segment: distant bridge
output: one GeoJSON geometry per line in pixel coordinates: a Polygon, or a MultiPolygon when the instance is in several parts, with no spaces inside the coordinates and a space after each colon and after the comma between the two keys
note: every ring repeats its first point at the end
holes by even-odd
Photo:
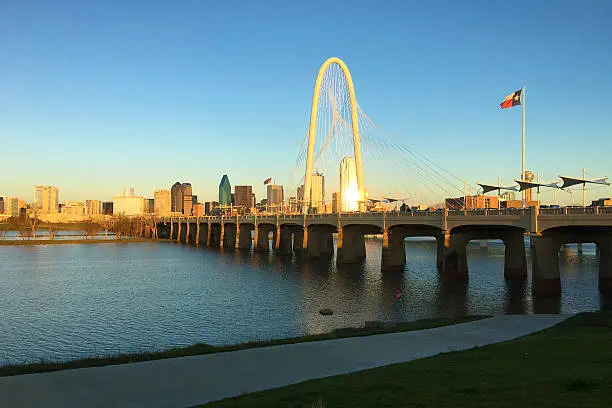
{"type": "Polygon", "coordinates": [[[283,214],[189,217],[166,217],[161,219],[157,227],[159,237],[204,246],[270,251],[270,234],[272,239],[272,250],[283,256],[294,255],[303,258],[314,258],[335,255],[339,264],[360,262],[366,257],[364,235],[381,234],[383,239],[382,266],[383,270],[403,268],[406,262],[404,237],[434,236],[438,241],[437,265],[443,278],[453,280],[468,280],[466,245],[470,240],[501,239],[505,245],[505,261],[504,274],[507,279],[525,279],[527,274],[524,240],[524,234],[529,233],[534,250],[533,285],[535,293],[541,295],[556,295],[560,293],[558,253],[561,244],[577,242],[596,242],[600,255],[599,287],[603,291],[612,291],[612,207],[589,207],[584,208],[526,209],[496,209],[403,213],[399,212],[314,214],[283,214]],[[337,234],[335,249],[333,235],[337,234]]]}

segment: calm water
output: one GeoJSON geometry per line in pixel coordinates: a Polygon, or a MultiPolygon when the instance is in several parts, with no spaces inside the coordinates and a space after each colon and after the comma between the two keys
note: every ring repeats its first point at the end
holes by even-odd
{"type": "Polygon", "coordinates": [[[402,321],[433,317],[479,314],[575,312],[600,309],[602,302],[597,287],[597,255],[594,246],[585,244],[583,254],[578,254],[576,245],[561,250],[562,298],[542,302],[531,299],[530,284],[509,286],[503,279],[503,244],[492,241],[484,251],[477,242],[468,247],[470,282],[466,285],[442,285],[435,267],[436,242],[424,240],[406,240],[408,264],[403,272],[380,273],[381,240],[370,239],[366,242],[368,259],[362,266],[337,268],[334,260],[303,263],[284,261],[273,255],[217,250],[165,243],[16,246],[0,247],[0,364],[51,359],[55,360],[120,352],[160,349],[196,343],[227,344],[256,339],[278,338],[326,331],[339,327],[362,325],[367,320],[389,320],[402,321]],[[321,316],[319,310],[328,307],[334,310],[334,316],[321,316]],[[402,290],[402,301],[395,300],[395,292],[402,290]]]}

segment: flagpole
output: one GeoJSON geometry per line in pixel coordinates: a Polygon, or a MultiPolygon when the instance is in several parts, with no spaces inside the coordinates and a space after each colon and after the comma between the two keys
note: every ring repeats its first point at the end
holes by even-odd
{"type": "MultiPolygon", "coordinates": [[[[525,100],[525,87],[523,87],[521,91],[521,95],[522,117],[522,163],[521,180],[525,182],[525,107],[526,109],[525,100]]],[[[526,193],[523,189],[522,196],[522,207],[525,208],[526,206],[526,193]]]]}

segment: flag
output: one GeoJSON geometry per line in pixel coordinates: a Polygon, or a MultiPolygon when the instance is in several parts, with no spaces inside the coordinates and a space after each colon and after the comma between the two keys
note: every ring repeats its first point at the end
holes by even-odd
{"type": "Polygon", "coordinates": [[[269,178],[264,181],[264,185],[269,184],[271,183],[272,179],[273,178],[269,178]]]}
{"type": "Polygon", "coordinates": [[[519,91],[514,92],[506,97],[500,105],[502,109],[507,108],[513,107],[514,106],[521,105],[521,96],[522,90],[517,90],[519,91]]]}

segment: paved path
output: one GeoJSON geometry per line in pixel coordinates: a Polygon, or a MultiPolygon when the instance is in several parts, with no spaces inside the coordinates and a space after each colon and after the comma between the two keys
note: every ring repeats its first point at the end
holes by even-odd
{"type": "Polygon", "coordinates": [[[509,340],[550,327],[568,317],[557,315],[517,315],[495,317],[467,323],[426,330],[296,344],[129,364],[9,377],[0,377],[0,407],[118,407],[186,407],[247,393],[279,387],[312,379],[347,373],[427,357],[443,352],[466,349],[509,340]]]}

